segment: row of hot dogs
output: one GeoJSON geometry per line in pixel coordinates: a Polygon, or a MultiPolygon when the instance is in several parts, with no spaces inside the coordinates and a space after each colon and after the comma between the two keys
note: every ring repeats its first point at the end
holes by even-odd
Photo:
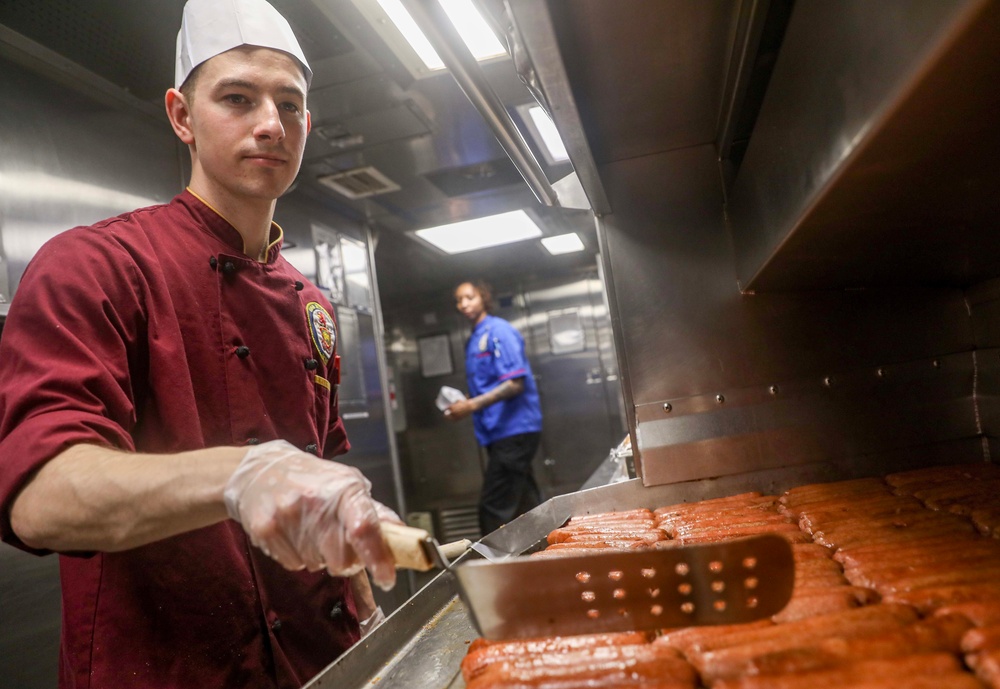
{"type": "Polygon", "coordinates": [[[984,464],[925,469],[888,476],[798,487],[779,497],[752,493],[666,507],[576,517],[548,535],[549,547],[535,557],[553,557],[614,549],[666,548],[778,532],[792,543],[797,576],[788,607],[771,619],[740,625],[671,629],[652,636],[641,632],[503,642],[474,641],[461,667],[469,689],[568,689],[606,687],[654,689],[820,689],[824,687],[969,689],[1000,686],[1000,541],[995,540],[1000,514],[1000,467],[984,464]]]}

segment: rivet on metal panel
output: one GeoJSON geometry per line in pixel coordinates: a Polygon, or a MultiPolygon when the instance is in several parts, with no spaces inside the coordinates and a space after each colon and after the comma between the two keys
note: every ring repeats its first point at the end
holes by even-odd
{"type": "Polygon", "coordinates": [[[721,404],[725,402],[725,398],[723,394],[718,394],[717,393],[716,398],[717,403],[721,404]]]}
{"type": "Polygon", "coordinates": [[[885,374],[885,373],[884,369],[880,367],[876,370],[876,374],[878,378],[884,378],[885,374]]]}
{"type": "Polygon", "coordinates": [[[827,387],[832,387],[834,380],[832,376],[826,376],[823,380],[823,385],[827,387]]]}
{"type": "Polygon", "coordinates": [[[940,368],[941,365],[939,360],[935,359],[936,360],[933,360],[932,364],[934,368],[940,368]]]}
{"type": "Polygon", "coordinates": [[[776,395],[779,393],[780,389],[778,385],[771,385],[768,390],[771,395],[776,395]]]}
{"type": "Polygon", "coordinates": [[[663,409],[665,413],[670,413],[672,410],[672,405],[669,403],[664,403],[663,405],[663,409]]]}

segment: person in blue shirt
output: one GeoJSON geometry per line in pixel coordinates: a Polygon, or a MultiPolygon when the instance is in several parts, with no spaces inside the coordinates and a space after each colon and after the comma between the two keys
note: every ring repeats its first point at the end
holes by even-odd
{"type": "Polygon", "coordinates": [[[487,450],[488,458],[479,505],[480,531],[484,536],[541,503],[541,496],[533,474],[532,460],[540,444],[542,425],[542,416],[538,393],[524,349],[524,341],[518,330],[505,320],[490,314],[493,307],[491,290],[484,282],[462,282],[455,290],[456,307],[474,326],[466,347],[466,371],[470,398],[452,404],[446,411],[447,418],[457,421],[472,415],[477,442],[487,450]]]}

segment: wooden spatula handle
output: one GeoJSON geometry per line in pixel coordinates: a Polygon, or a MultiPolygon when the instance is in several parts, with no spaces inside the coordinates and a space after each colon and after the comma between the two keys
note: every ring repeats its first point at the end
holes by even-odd
{"type": "Polygon", "coordinates": [[[390,522],[380,522],[381,532],[394,557],[397,567],[421,571],[426,571],[432,569],[434,565],[427,556],[421,543],[430,537],[426,530],[390,522]]]}
{"type": "Polygon", "coordinates": [[[463,539],[438,546],[443,557],[444,557],[450,562],[458,557],[466,551],[471,545],[471,541],[467,539],[463,539]]]}

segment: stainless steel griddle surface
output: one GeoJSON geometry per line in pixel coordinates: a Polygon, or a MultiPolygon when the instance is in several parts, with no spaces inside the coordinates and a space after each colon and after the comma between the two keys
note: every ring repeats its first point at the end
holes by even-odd
{"type": "MultiPolygon", "coordinates": [[[[458,587],[453,573],[442,572],[389,617],[384,624],[307,684],[303,689],[465,689],[459,666],[469,644],[478,635],[458,595],[458,587]]],[[[866,475],[861,466],[804,465],[669,485],[646,487],[637,479],[577,492],[556,497],[483,539],[483,543],[498,553],[520,554],[530,552],[553,529],[563,524],[570,516],[644,507],[653,508],[758,490],[768,493],[779,493],[797,485],[838,480],[866,475]]],[[[462,557],[479,557],[470,551],[462,557]]]]}

